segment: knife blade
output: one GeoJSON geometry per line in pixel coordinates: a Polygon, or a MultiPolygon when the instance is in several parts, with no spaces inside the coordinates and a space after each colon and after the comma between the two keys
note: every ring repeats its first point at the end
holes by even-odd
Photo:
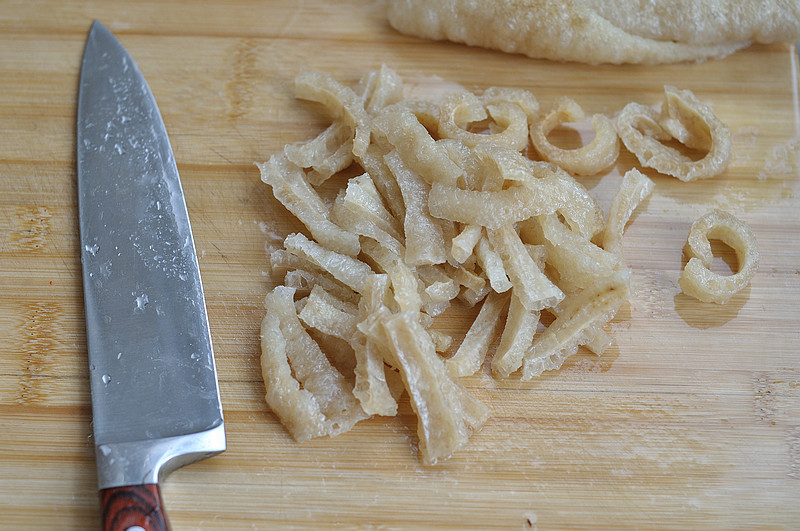
{"type": "Polygon", "coordinates": [[[132,58],[112,33],[96,20],[88,33],[82,62],[78,98],[77,139],[78,203],[85,312],[97,475],[105,529],[169,529],[158,484],[174,469],[226,450],[223,416],[205,301],[190,223],[177,167],[164,124],[151,90],[132,58]]]}

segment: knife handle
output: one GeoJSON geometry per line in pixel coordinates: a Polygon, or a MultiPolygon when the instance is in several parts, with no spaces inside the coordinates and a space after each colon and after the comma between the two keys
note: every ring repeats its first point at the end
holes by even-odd
{"type": "Polygon", "coordinates": [[[170,531],[167,520],[158,484],[137,485],[114,487],[100,490],[100,494],[102,510],[102,522],[104,531],[170,531]]]}

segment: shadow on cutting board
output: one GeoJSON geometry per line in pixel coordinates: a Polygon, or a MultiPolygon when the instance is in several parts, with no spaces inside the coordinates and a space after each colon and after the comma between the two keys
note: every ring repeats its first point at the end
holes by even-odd
{"type": "Polygon", "coordinates": [[[679,316],[690,326],[700,329],[708,329],[722,326],[735,318],[750,296],[750,287],[749,285],[736,294],[725,304],[706,303],[680,292],[674,296],[675,309],[679,316]]]}

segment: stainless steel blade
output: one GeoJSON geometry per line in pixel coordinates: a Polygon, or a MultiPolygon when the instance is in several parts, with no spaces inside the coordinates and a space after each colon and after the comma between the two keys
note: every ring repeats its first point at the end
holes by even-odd
{"type": "Polygon", "coordinates": [[[95,21],[87,40],[81,69],[77,131],[77,159],[81,250],[94,431],[100,488],[153,482],[171,469],[225,449],[224,425],[206,309],[195,248],[179,176],[167,134],[153,95],[139,69],[118,40],[102,25],[95,21]]]}

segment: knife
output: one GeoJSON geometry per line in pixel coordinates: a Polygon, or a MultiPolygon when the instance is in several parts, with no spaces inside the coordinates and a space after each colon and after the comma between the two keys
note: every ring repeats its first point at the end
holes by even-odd
{"type": "Polygon", "coordinates": [[[143,75],[120,42],[100,22],[94,21],[86,41],[80,76],[77,127],[77,161],[81,254],[96,463],[104,529],[150,530],[169,529],[158,484],[174,469],[226,450],[223,417],[205,302],[189,219],[177,168],[159,109],[143,75]]]}

